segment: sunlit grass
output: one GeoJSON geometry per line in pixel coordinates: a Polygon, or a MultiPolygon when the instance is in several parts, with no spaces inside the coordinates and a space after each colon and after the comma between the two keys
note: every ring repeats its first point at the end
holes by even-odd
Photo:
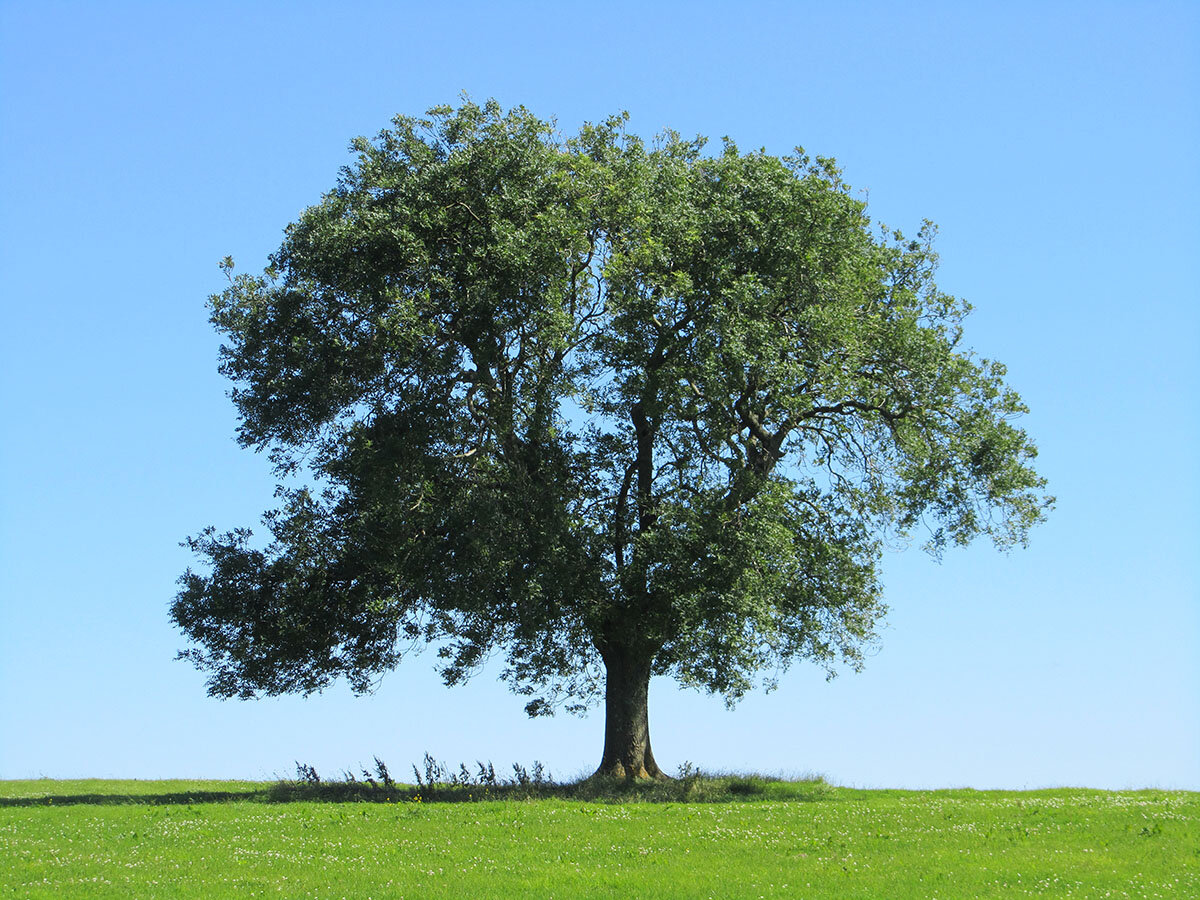
{"type": "MultiPolygon", "coordinates": [[[[815,781],[789,783],[756,778],[726,779],[725,787],[695,782],[696,793],[720,802],[651,802],[664,788],[647,785],[622,797],[603,791],[592,801],[554,797],[435,803],[413,791],[400,800],[296,799],[301,793],[262,783],[194,781],[0,781],[0,896],[29,897],[680,897],[945,898],[1034,896],[1187,898],[1200,896],[1200,793],[1155,791],[915,792],[850,790],[815,781]]],[[[467,786],[459,800],[480,800],[479,789],[467,786]]]]}

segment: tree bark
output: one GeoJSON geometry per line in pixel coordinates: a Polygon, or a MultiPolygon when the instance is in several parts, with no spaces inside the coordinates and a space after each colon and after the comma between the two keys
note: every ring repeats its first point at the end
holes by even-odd
{"type": "Polygon", "coordinates": [[[652,655],[624,650],[613,650],[602,654],[606,666],[605,739],[603,757],[595,776],[625,778],[667,778],[654,760],[651,748],[648,723],[648,692],[652,655]]]}

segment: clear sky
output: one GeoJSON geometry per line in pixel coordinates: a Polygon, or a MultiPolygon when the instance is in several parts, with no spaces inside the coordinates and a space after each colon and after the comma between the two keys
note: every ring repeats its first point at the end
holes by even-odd
{"type": "Polygon", "coordinates": [[[267,459],[239,449],[203,301],[224,283],[216,262],[231,253],[243,271],[260,269],[288,222],[334,184],[351,138],[467,93],[554,117],[566,132],[624,108],[645,137],[665,127],[783,153],[795,146],[837,158],[877,219],[912,232],[925,217],[940,225],[941,287],[974,303],[965,343],[1008,364],[1059,507],[1026,550],[1005,556],[982,544],[935,562],[915,548],[885,558],[889,621],[866,671],[826,682],[817,667],[796,666],[773,694],[751,696],[731,713],[717,700],[655,681],[650,694],[655,755],[670,772],[686,760],[703,768],[822,773],[838,783],[872,787],[1200,787],[1200,9],[1191,3],[740,3],[383,3],[114,3],[0,2],[0,777],[272,777],[303,761],[329,774],[380,756],[398,773],[427,751],[448,761],[543,762],[558,776],[590,771],[600,759],[603,715],[530,721],[489,669],[465,688],[443,689],[427,656],[408,660],[365,698],[338,687],[318,697],[239,702],[207,699],[202,675],[172,657],[184,644],[166,618],[176,579],[192,561],[178,541],[206,526],[255,525],[275,486],[267,459]]]}

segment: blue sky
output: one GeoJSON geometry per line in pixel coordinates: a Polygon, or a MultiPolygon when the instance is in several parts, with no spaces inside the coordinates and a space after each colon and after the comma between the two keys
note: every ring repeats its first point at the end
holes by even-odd
{"type": "Polygon", "coordinates": [[[231,253],[244,271],[260,268],[288,222],[333,184],[351,138],[467,93],[555,117],[566,132],[623,108],[643,136],[667,127],[782,153],[796,145],[837,158],[877,219],[913,232],[924,217],[940,225],[941,287],[974,303],[965,342],[1008,364],[1059,507],[1026,550],[1006,556],[980,545],[935,562],[914,548],[885,558],[889,622],[865,672],[826,682],[817,667],[796,666],[773,694],[751,696],[731,713],[719,701],[655,681],[650,696],[655,755],[669,771],[686,760],[705,768],[822,773],[842,784],[907,787],[1200,787],[1200,214],[1200,14],[1190,3],[888,4],[730,4],[36,3],[0,2],[0,304],[0,776],[259,777],[290,773],[297,759],[330,773],[381,756],[398,772],[427,751],[448,760],[543,761],[559,776],[592,770],[600,757],[603,715],[530,721],[488,669],[466,688],[443,689],[428,657],[408,660],[365,698],[338,687],[318,697],[239,702],[207,699],[201,675],[172,658],[183,642],[166,620],[177,577],[192,562],[177,542],[205,526],[252,525],[272,502],[273,478],[266,458],[239,449],[203,301],[224,283],[216,262],[231,253]]]}

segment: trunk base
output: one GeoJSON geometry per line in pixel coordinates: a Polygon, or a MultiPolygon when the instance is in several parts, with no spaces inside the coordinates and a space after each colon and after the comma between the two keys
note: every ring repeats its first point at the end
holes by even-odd
{"type": "Polygon", "coordinates": [[[619,760],[602,762],[599,768],[593,773],[592,778],[615,779],[631,781],[641,779],[670,780],[670,776],[661,770],[652,758],[647,759],[639,766],[625,764],[619,760]]]}

